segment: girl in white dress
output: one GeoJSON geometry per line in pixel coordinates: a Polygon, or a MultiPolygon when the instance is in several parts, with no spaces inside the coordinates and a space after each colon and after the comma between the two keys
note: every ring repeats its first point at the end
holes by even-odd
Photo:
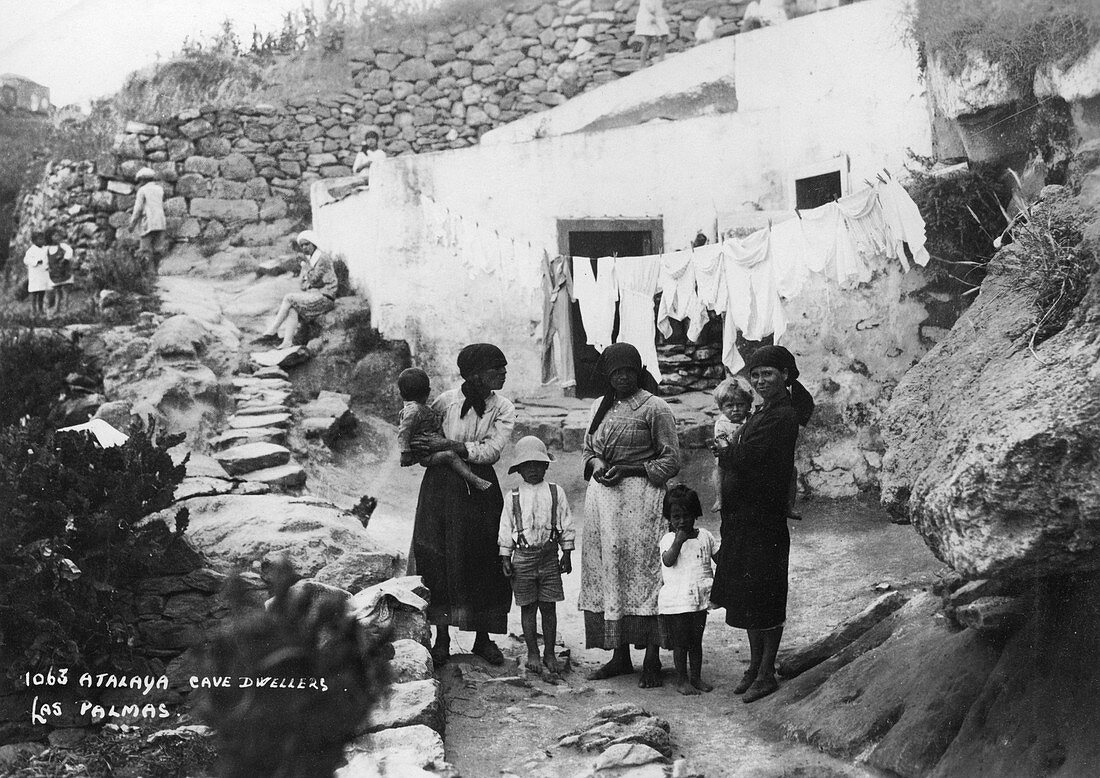
{"type": "Polygon", "coordinates": [[[668,15],[662,0],[640,0],[635,26],[635,34],[641,37],[643,42],[640,56],[642,69],[647,65],[650,46],[655,38],[658,43],[658,60],[663,59],[665,51],[666,40],[670,33],[668,22],[668,15]]]}
{"type": "Polygon", "coordinates": [[[28,291],[30,296],[32,316],[45,314],[44,306],[46,293],[51,287],[49,274],[45,232],[37,231],[30,236],[32,244],[26,251],[23,262],[27,268],[28,280],[28,291]]]}

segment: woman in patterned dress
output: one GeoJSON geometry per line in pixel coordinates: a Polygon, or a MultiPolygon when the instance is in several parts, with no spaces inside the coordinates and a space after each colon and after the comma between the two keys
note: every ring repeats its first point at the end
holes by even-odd
{"type": "Polygon", "coordinates": [[[460,387],[441,393],[430,405],[443,418],[444,438],[412,439],[412,450],[424,454],[447,450],[456,452],[477,476],[491,482],[487,490],[471,489],[462,476],[445,463],[427,466],[421,486],[415,516],[408,574],[421,574],[431,594],[427,617],[437,630],[431,653],[435,666],[446,664],[450,655],[450,627],[476,632],[472,652],[494,665],[504,664],[503,654],[489,637],[489,633],[506,633],[512,594],[510,582],[503,574],[498,558],[497,534],[504,501],[494,467],[514,428],[515,410],[512,402],[498,393],[507,376],[505,355],[494,344],[480,343],[465,346],[458,355],[457,364],[464,381],[460,387]]]}
{"type": "Polygon", "coordinates": [[[668,405],[654,394],[656,383],[644,368],[638,350],[627,342],[608,346],[596,366],[607,383],[606,394],[595,403],[583,451],[586,480],[591,479],[586,495],[582,553],[582,580],[578,605],[585,615],[586,647],[614,651],[611,660],[588,677],[597,680],[634,672],[629,649],[630,644],[647,647],[639,686],[646,688],[661,686],[657,600],[661,584],[661,565],[658,544],[666,530],[662,516],[665,483],[680,470],[680,455],[674,417],[668,405]]]}
{"type": "Polygon", "coordinates": [[[282,329],[282,338],[279,348],[289,348],[293,346],[300,319],[312,321],[333,310],[338,289],[338,282],[331,255],[319,248],[319,238],[313,230],[300,232],[295,241],[296,249],[301,253],[299,280],[301,291],[288,293],[284,296],[279,310],[268,327],[254,342],[259,343],[277,340],[282,329]]]}

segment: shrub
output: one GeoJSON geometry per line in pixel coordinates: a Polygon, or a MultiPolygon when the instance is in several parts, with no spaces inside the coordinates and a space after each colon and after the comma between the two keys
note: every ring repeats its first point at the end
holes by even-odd
{"type": "Polygon", "coordinates": [[[314,679],[315,688],[221,687],[200,692],[199,715],[214,728],[219,761],[219,774],[225,778],[248,778],[261,775],[273,778],[319,778],[332,775],[343,758],[343,747],[355,738],[359,722],[384,695],[391,679],[389,635],[365,628],[348,612],[346,596],[314,588],[291,589],[296,576],[286,560],[276,567],[271,608],[249,607],[239,585],[230,586],[230,598],[235,611],[211,644],[204,672],[211,677],[314,679]]]}
{"type": "Polygon", "coordinates": [[[174,533],[162,522],[139,524],[146,516],[168,507],[186,468],[174,465],[167,449],[181,440],[182,435],[159,439],[134,427],[125,445],[103,449],[88,435],[53,432],[39,420],[0,429],[0,570],[7,595],[0,604],[0,629],[7,672],[13,679],[25,671],[63,666],[99,670],[115,669],[128,657],[136,632],[124,586],[140,577],[151,574],[177,546],[186,524],[186,510],[177,513],[174,533]]]}
{"type": "Polygon", "coordinates": [[[966,171],[948,176],[938,176],[932,173],[932,160],[914,156],[922,168],[911,172],[911,180],[907,188],[925,221],[928,250],[934,263],[931,267],[934,274],[959,281],[974,290],[985,276],[985,268],[995,252],[993,240],[1008,226],[1002,206],[1011,198],[1011,188],[989,167],[978,165],[966,171]]]}
{"type": "Polygon", "coordinates": [[[949,71],[956,73],[965,65],[969,52],[981,53],[991,62],[1003,66],[1009,77],[1029,94],[1036,69],[1043,63],[1067,63],[1076,60],[1100,39],[1100,5],[1093,0],[939,0],[917,0],[910,22],[911,31],[923,56],[935,53],[940,55],[949,71]]]}
{"type": "Polygon", "coordinates": [[[385,348],[386,342],[382,335],[371,323],[371,314],[369,309],[364,308],[350,312],[345,319],[344,324],[346,329],[348,340],[356,356],[360,358],[371,352],[385,348]]]}
{"type": "Polygon", "coordinates": [[[93,292],[109,289],[122,293],[141,295],[145,296],[153,294],[156,287],[157,275],[153,268],[144,260],[129,249],[117,245],[107,249],[102,249],[91,252],[86,261],[86,269],[88,282],[93,292]]]}
{"type": "Polygon", "coordinates": [[[53,421],[52,416],[66,390],[66,377],[72,373],[86,374],[94,371],[75,342],[56,333],[38,334],[28,330],[0,330],[0,399],[0,426],[7,426],[28,418],[53,421]]]}
{"type": "Polygon", "coordinates": [[[1012,254],[1026,276],[1027,282],[1033,291],[1033,319],[1029,341],[1031,347],[1038,345],[1064,328],[1088,290],[1090,281],[1100,266],[1094,241],[1085,237],[1085,231],[1093,216],[1078,203],[1067,188],[1051,187],[1043,191],[1043,196],[1014,219],[1009,232],[1018,250],[1012,254]]]}

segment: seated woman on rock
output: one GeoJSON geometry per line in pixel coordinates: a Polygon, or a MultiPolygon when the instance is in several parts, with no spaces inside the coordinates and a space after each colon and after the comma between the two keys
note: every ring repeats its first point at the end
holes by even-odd
{"type": "Polygon", "coordinates": [[[254,342],[258,343],[274,341],[281,336],[280,348],[289,348],[293,346],[300,319],[311,321],[334,309],[338,283],[331,256],[319,248],[317,234],[309,229],[300,233],[296,239],[296,249],[301,254],[299,279],[302,291],[289,293],[284,296],[278,312],[272,322],[254,342]]]}

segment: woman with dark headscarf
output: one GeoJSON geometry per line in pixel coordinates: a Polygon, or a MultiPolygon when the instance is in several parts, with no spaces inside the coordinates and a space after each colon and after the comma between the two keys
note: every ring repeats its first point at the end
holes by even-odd
{"type": "Polygon", "coordinates": [[[579,607],[585,614],[586,647],[613,650],[612,660],[589,676],[593,681],[633,672],[629,649],[630,644],[647,646],[640,686],[646,688],[661,686],[657,600],[661,584],[661,565],[658,544],[666,530],[662,516],[665,485],[681,468],[674,416],[666,403],[655,395],[656,383],[644,368],[637,348],[622,342],[605,349],[596,368],[606,383],[605,395],[595,403],[583,450],[586,480],[591,479],[586,496],[582,556],[582,575],[579,607]]]}
{"type": "Polygon", "coordinates": [[[794,454],[800,418],[812,411],[812,397],[795,379],[797,369],[793,355],[784,347],[766,346],[755,351],[748,363],[750,383],[764,401],[763,407],[747,419],[732,444],[718,452],[719,465],[727,472],[723,482],[721,540],[711,598],[716,605],[726,608],[726,624],[747,630],[750,646],[750,666],[734,691],[750,703],[777,690],[774,665],[785,622],[790,537],[787,526],[788,494],[794,466],[794,454]],[[798,407],[792,401],[792,392],[798,396],[798,407]]]}
{"type": "Polygon", "coordinates": [[[499,347],[484,343],[468,345],[458,355],[458,368],[464,381],[460,387],[441,393],[430,406],[442,416],[445,438],[423,438],[412,441],[412,449],[422,454],[455,451],[477,476],[491,482],[488,490],[471,489],[463,478],[448,465],[434,465],[426,468],[416,509],[409,573],[422,575],[431,594],[427,620],[437,627],[431,655],[436,665],[444,665],[450,654],[449,626],[476,633],[473,653],[496,665],[504,663],[500,649],[489,639],[489,633],[506,633],[512,590],[498,563],[497,531],[504,500],[493,466],[510,438],[515,422],[515,410],[511,401],[496,393],[505,383],[507,362],[499,347]]]}

